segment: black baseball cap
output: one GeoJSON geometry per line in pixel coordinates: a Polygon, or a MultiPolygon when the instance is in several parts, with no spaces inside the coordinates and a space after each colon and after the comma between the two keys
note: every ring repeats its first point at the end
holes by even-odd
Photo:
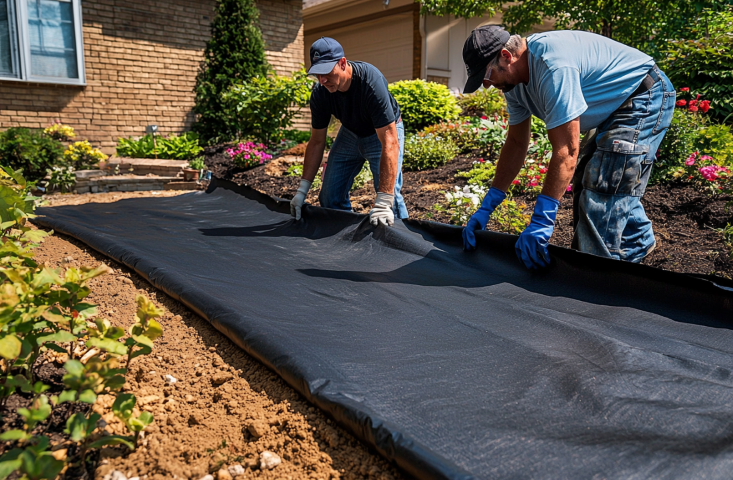
{"type": "Polygon", "coordinates": [[[328,74],[332,71],[336,63],[345,56],[342,46],[334,39],[327,37],[321,37],[312,44],[310,51],[311,66],[307,74],[319,74],[323,75],[328,74]]]}
{"type": "Polygon", "coordinates": [[[473,30],[465,42],[463,50],[463,59],[467,69],[468,79],[465,85],[463,93],[473,93],[482,85],[486,70],[487,65],[494,59],[505,46],[511,35],[499,25],[484,25],[473,30]]]}

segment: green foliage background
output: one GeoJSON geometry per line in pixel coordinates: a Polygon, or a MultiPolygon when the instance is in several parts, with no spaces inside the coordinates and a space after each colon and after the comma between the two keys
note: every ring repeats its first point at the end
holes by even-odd
{"type": "Polygon", "coordinates": [[[444,121],[450,121],[458,119],[461,110],[447,86],[422,80],[405,80],[389,84],[389,90],[399,105],[406,132],[413,132],[421,130],[428,126],[444,121]]]}
{"type": "Polygon", "coordinates": [[[236,132],[228,109],[221,96],[234,84],[255,77],[267,75],[270,69],[265,57],[265,45],[258,24],[259,13],[253,0],[219,0],[211,28],[211,36],[205,48],[203,61],[197,76],[195,91],[196,97],[194,111],[199,116],[193,128],[205,143],[214,143],[234,138],[236,132]]]}
{"type": "Polygon", "coordinates": [[[63,158],[64,149],[60,142],[44,134],[42,130],[33,130],[26,128],[20,128],[12,127],[0,133],[0,166],[7,167],[14,171],[22,170],[25,178],[30,181],[36,181],[41,179],[46,175],[47,171],[55,166],[61,166],[65,165],[63,158]]]}

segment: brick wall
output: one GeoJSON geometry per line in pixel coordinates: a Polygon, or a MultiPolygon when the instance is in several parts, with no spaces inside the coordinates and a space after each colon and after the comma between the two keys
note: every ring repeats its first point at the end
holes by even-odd
{"type": "MultiPolygon", "coordinates": [[[[16,126],[39,128],[48,126],[55,118],[76,128],[78,139],[87,139],[107,153],[113,153],[118,137],[142,135],[146,125],[156,123],[163,134],[179,133],[189,129],[194,119],[193,108],[195,78],[209,32],[215,0],[166,0],[162,2],[150,2],[143,0],[86,0],[82,2],[84,54],[86,73],[86,87],[80,87],[0,81],[0,129],[16,126]]],[[[302,0],[262,0],[258,2],[261,12],[261,22],[268,58],[279,74],[287,74],[298,68],[303,61],[302,0]]]]}

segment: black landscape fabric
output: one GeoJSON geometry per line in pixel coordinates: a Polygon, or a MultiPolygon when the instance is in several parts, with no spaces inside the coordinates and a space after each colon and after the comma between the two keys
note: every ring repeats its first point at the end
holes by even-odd
{"type": "Polygon", "coordinates": [[[410,220],[391,228],[370,226],[366,216],[306,206],[302,222],[291,220],[288,203],[216,179],[208,191],[174,197],[124,200],[116,203],[42,208],[37,223],[72,236],[137,271],[157,287],[191,307],[248,352],[269,366],[301,393],[387,457],[418,478],[533,478],[562,479],[731,478],[733,470],[733,289],[718,282],[590,256],[559,248],[551,249],[553,265],[542,273],[527,272],[514,255],[515,237],[487,231],[477,235],[478,251],[462,252],[460,228],[410,220]]]}

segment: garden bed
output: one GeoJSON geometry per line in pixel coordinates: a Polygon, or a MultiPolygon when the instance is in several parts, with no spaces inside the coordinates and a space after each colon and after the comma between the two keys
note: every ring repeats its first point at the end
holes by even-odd
{"type": "MultiPolygon", "coordinates": [[[[681,184],[650,185],[642,201],[649,217],[654,223],[657,247],[642,263],[675,272],[698,274],[712,274],[733,279],[733,261],[720,233],[714,230],[733,222],[733,212],[725,212],[725,204],[732,199],[728,196],[710,197],[691,185],[681,184]]],[[[411,218],[450,223],[450,216],[433,208],[436,204],[445,203],[445,192],[466,184],[466,179],[454,177],[457,172],[470,170],[477,157],[470,155],[462,155],[442,167],[418,172],[404,172],[402,192],[411,218]]],[[[206,149],[205,161],[214,176],[252,187],[267,194],[290,199],[298,187],[300,177],[287,175],[287,165],[276,159],[267,165],[247,170],[237,168],[225,153],[223,145],[206,149]]],[[[572,238],[572,197],[567,193],[560,204],[555,232],[550,243],[569,248],[572,238]]],[[[371,180],[363,187],[351,192],[352,206],[356,212],[366,213],[371,209],[375,195],[371,180]]],[[[514,196],[518,204],[524,204],[524,213],[531,214],[535,199],[522,195],[514,196]]],[[[318,189],[311,189],[307,199],[311,204],[318,205],[318,189]]],[[[499,230],[493,219],[488,228],[499,230]]]]}

